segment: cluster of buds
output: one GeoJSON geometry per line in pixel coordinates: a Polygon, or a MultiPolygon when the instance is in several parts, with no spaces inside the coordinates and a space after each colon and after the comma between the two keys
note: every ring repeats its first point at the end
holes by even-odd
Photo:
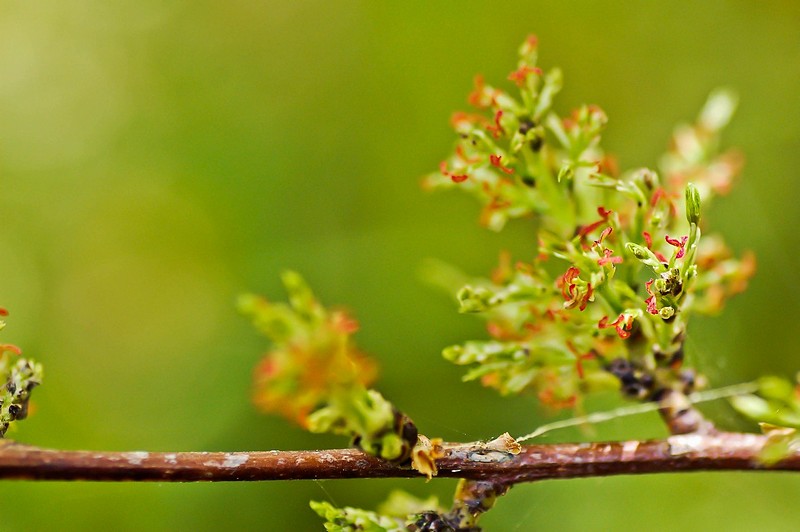
{"type": "Polygon", "coordinates": [[[443,517],[444,511],[438,508],[438,501],[435,496],[424,499],[420,499],[402,491],[397,490],[392,492],[376,511],[371,511],[350,507],[338,508],[325,501],[311,501],[310,506],[319,516],[326,520],[326,530],[337,530],[346,531],[357,530],[389,532],[456,530],[452,522],[443,517]]]}
{"type": "MultiPolygon", "coordinates": [[[[0,344],[0,438],[2,438],[13,422],[25,419],[28,414],[29,402],[31,391],[41,383],[42,373],[41,365],[21,356],[21,349],[14,344],[0,344]]],[[[8,312],[0,307],[0,316],[6,316],[8,312]]],[[[0,329],[5,328],[5,322],[0,320],[0,329]]]]}
{"type": "Polygon", "coordinates": [[[626,396],[655,401],[666,390],[685,393],[687,380],[703,382],[682,366],[688,318],[693,313],[718,312],[725,298],[742,290],[755,269],[751,255],[737,261],[717,237],[701,240],[701,203],[724,191],[738,168],[731,153],[718,154],[719,133],[735,109],[735,99],[726,91],[713,92],[695,125],[679,127],[658,172],[644,168],[620,173],[613,158],[600,148],[600,135],[607,122],[606,114],[596,105],[585,105],[561,119],[552,109],[553,98],[562,86],[562,74],[556,69],[546,72],[538,64],[538,43],[533,36],[522,45],[517,68],[508,75],[519,96],[486,84],[480,76],[468,100],[476,112],[455,114],[453,122],[458,138],[453,154],[424,183],[433,188],[460,189],[477,197],[483,205],[481,223],[499,231],[510,218],[537,216],[540,237],[532,259],[512,265],[507,255],[491,279],[474,281],[457,293],[461,312],[481,314],[487,320],[490,339],[448,347],[443,355],[456,364],[472,366],[464,380],[477,379],[503,393],[533,392],[545,405],[555,408],[578,406],[584,393],[613,386],[622,388],[626,396]]]}
{"type": "Polygon", "coordinates": [[[272,341],[273,346],[256,368],[254,402],[262,411],[279,414],[313,432],[331,432],[351,437],[355,445],[370,453],[390,460],[405,461],[418,438],[415,425],[379,393],[368,388],[376,376],[376,364],[353,345],[351,337],[358,329],[358,324],[343,311],[328,311],[315,297],[303,279],[296,272],[286,272],[282,278],[289,296],[289,303],[271,302],[260,296],[248,295],[240,297],[239,310],[251,319],[255,327],[272,341]]]}

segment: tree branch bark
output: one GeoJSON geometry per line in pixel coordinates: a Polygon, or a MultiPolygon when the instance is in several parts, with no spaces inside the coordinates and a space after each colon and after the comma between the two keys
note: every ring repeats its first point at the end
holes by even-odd
{"type": "MultiPolygon", "coordinates": [[[[274,480],[418,477],[419,473],[409,468],[390,463],[355,449],[309,451],[211,452],[105,452],[52,450],[3,441],[0,445],[0,479],[47,480],[191,482],[196,481],[253,481],[274,480]]],[[[510,485],[528,481],[628,474],[644,474],[687,471],[766,470],[800,471],[800,451],[769,467],[758,462],[758,456],[766,441],[761,434],[721,433],[709,435],[697,434],[675,435],[663,440],[535,445],[525,446],[518,455],[478,449],[473,445],[447,444],[443,457],[436,460],[440,476],[493,481],[510,485]]]]}

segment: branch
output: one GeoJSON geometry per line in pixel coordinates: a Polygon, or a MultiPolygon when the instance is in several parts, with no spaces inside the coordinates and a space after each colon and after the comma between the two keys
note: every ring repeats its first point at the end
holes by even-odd
{"type": "MultiPolygon", "coordinates": [[[[194,481],[235,481],[415,477],[422,476],[414,470],[385,461],[355,449],[312,451],[210,452],[103,452],[50,450],[9,442],[0,442],[0,479],[181,482],[194,481]]],[[[720,433],[712,435],[689,434],[672,436],[662,440],[601,443],[574,443],[525,446],[517,456],[497,451],[476,450],[474,445],[445,446],[444,456],[436,461],[440,476],[473,479],[487,479],[508,485],[539,480],[627,474],[642,474],[687,471],[770,470],[800,471],[800,451],[767,468],[757,459],[767,439],[760,434],[720,433]]]]}

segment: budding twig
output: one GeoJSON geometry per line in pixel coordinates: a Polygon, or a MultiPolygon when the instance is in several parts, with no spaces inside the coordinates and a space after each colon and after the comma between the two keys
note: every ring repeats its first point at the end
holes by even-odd
{"type": "MultiPolygon", "coordinates": [[[[356,449],[304,451],[214,452],[104,452],[51,450],[5,441],[0,443],[0,479],[36,480],[145,481],[169,482],[381,478],[408,478],[422,476],[414,470],[375,457],[356,449]]],[[[785,470],[800,471],[800,451],[790,454],[777,463],[767,466],[758,459],[768,437],[762,435],[739,433],[720,433],[711,435],[691,434],[672,436],[662,440],[597,443],[570,443],[524,446],[519,454],[464,452],[470,446],[448,445],[444,447],[444,456],[436,460],[440,477],[452,477],[512,484],[541,480],[629,474],[644,474],[683,471],[758,470],[785,470]]]]}

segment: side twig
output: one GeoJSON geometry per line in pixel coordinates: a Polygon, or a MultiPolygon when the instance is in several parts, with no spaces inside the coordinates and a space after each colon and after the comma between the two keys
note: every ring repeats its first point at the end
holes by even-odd
{"type": "MultiPolygon", "coordinates": [[[[244,481],[365,478],[407,478],[420,476],[419,472],[374,457],[356,449],[307,451],[213,452],[105,452],[52,450],[0,441],[0,479],[47,480],[192,482],[197,481],[244,481]]],[[[476,451],[474,445],[445,445],[443,456],[436,461],[440,476],[492,481],[508,484],[550,479],[689,471],[756,470],[800,471],[800,451],[768,467],[757,459],[767,439],[763,435],[739,433],[675,435],[663,440],[533,445],[525,446],[518,455],[495,451],[476,451]]]]}

